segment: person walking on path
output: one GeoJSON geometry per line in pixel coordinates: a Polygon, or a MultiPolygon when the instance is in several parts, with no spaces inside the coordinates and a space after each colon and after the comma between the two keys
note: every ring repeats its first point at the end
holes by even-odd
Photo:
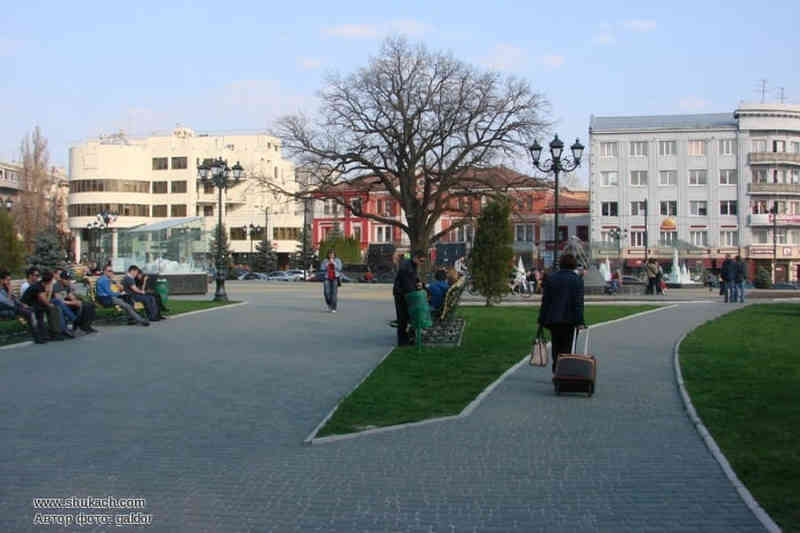
{"type": "Polygon", "coordinates": [[[335,256],[335,251],[332,247],[328,252],[327,258],[322,263],[320,268],[323,273],[323,286],[325,302],[329,312],[336,313],[337,308],[338,288],[339,280],[341,276],[342,266],[341,260],[335,256]]]}
{"type": "Polygon", "coordinates": [[[577,329],[585,327],[584,316],[584,283],[582,278],[574,272],[577,265],[575,257],[570,254],[564,254],[559,259],[559,271],[551,273],[545,277],[542,287],[542,300],[538,320],[538,324],[550,330],[551,339],[552,368],[554,373],[559,354],[566,354],[571,352],[572,342],[577,329]]]}
{"type": "Polygon", "coordinates": [[[647,284],[646,294],[655,294],[656,284],[656,280],[658,272],[658,267],[654,258],[650,258],[647,262],[645,269],[648,280],[648,286],[647,284]]]}
{"type": "Polygon", "coordinates": [[[738,297],[738,303],[744,303],[744,283],[746,276],[746,266],[740,255],[737,255],[735,261],[736,271],[734,285],[733,301],[736,302],[738,297]]]}
{"type": "Polygon", "coordinates": [[[422,284],[418,275],[418,266],[425,261],[426,253],[421,250],[417,250],[412,255],[411,259],[401,261],[393,286],[393,293],[395,306],[397,317],[397,332],[398,346],[410,345],[412,342],[408,335],[409,314],[405,297],[409,293],[422,288],[422,284]]]}
{"type": "Polygon", "coordinates": [[[736,289],[734,284],[736,279],[736,269],[737,271],[736,263],[731,258],[730,254],[726,254],[725,259],[722,264],[721,269],[721,276],[724,287],[724,302],[729,303],[727,302],[736,303],[736,289]]]}

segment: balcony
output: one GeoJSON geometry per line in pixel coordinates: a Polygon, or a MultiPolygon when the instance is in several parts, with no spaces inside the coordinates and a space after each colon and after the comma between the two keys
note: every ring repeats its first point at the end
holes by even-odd
{"type": "MultiPolygon", "coordinates": [[[[768,214],[750,214],[749,217],[748,222],[750,226],[772,226],[772,215],[768,214]]],[[[800,225],[800,215],[778,214],[777,225],[778,227],[800,225]]]]}
{"type": "Polygon", "coordinates": [[[783,164],[796,165],[800,166],[800,153],[776,152],[752,152],[748,154],[749,158],[749,164],[754,165],[772,165],[783,164]]]}
{"type": "Polygon", "coordinates": [[[781,194],[800,195],[800,184],[774,183],[750,183],[748,186],[748,194],[764,194],[768,195],[777,194],[781,194]]]}

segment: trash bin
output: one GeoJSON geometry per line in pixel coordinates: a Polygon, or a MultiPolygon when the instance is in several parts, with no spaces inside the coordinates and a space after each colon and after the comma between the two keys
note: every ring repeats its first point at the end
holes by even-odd
{"type": "Polygon", "coordinates": [[[168,302],[168,295],[169,291],[168,284],[168,280],[165,278],[158,278],[156,281],[155,288],[156,292],[160,295],[162,302],[168,302]]]}
{"type": "Polygon", "coordinates": [[[415,331],[417,348],[421,348],[422,329],[426,328],[430,328],[433,324],[427,298],[427,291],[423,290],[418,290],[406,294],[406,302],[408,307],[410,322],[413,326],[415,331]]]}

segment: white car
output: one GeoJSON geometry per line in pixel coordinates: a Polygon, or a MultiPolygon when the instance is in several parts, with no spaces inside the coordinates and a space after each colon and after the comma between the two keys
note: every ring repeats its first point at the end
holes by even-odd
{"type": "Polygon", "coordinates": [[[294,269],[296,270],[290,270],[286,271],[287,276],[291,277],[291,281],[300,281],[304,280],[304,274],[302,270],[298,270],[294,269]]]}
{"type": "Polygon", "coordinates": [[[285,282],[291,281],[291,278],[287,275],[286,271],[273,271],[268,274],[266,278],[267,281],[287,281],[285,282]]]}

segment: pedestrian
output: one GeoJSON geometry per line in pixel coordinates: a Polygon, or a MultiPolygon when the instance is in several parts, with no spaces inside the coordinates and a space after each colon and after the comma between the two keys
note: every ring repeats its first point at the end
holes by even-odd
{"type": "Polygon", "coordinates": [[[584,281],[575,271],[577,264],[575,256],[568,254],[563,254],[559,259],[559,271],[549,273],[544,279],[542,287],[543,296],[538,319],[538,324],[550,330],[551,338],[552,368],[555,374],[556,363],[560,354],[567,354],[571,352],[573,337],[580,328],[585,327],[584,318],[584,281]]]}
{"type": "Polygon", "coordinates": [[[657,294],[664,294],[664,289],[666,285],[663,280],[664,274],[662,266],[656,261],[654,261],[657,267],[656,278],[656,282],[655,280],[656,286],[657,294]]]}
{"type": "Polygon", "coordinates": [[[323,287],[325,303],[329,312],[336,313],[338,300],[338,287],[340,280],[342,268],[342,263],[340,259],[336,257],[335,250],[332,248],[328,250],[327,258],[321,264],[320,269],[323,273],[323,287]]]}
{"type": "Polygon", "coordinates": [[[398,346],[403,346],[412,344],[410,337],[408,335],[409,313],[405,298],[408,293],[422,289],[422,284],[419,278],[418,271],[419,265],[424,264],[426,256],[426,252],[422,250],[417,250],[412,253],[412,258],[401,261],[393,286],[393,293],[397,317],[397,332],[398,346]]]}
{"type": "Polygon", "coordinates": [[[730,254],[726,254],[725,259],[722,264],[720,273],[722,278],[724,299],[724,303],[735,303],[736,299],[736,290],[735,286],[736,272],[736,263],[731,258],[730,254]]]}
{"type": "Polygon", "coordinates": [[[746,266],[740,255],[737,255],[735,259],[736,271],[734,283],[735,292],[733,300],[736,301],[738,296],[738,303],[744,303],[744,282],[746,278],[746,266]]]}
{"type": "Polygon", "coordinates": [[[650,258],[647,262],[645,268],[646,273],[648,280],[648,286],[647,284],[646,294],[654,294],[656,287],[656,279],[658,271],[658,267],[654,258],[650,258]]]}

